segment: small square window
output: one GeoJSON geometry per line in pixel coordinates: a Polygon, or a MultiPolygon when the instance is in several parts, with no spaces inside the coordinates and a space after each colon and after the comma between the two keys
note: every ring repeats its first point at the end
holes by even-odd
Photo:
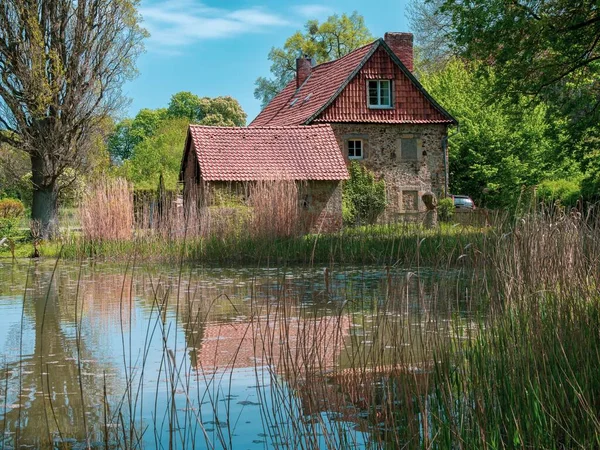
{"type": "Polygon", "coordinates": [[[402,209],[407,212],[414,211],[418,211],[419,206],[418,203],[418,191],[414,190],[402,190],[402,209]]]}
{"type": "Polygon", "coordinates": [[[391,86],[392,84],[390,80],[368,80],[368,104],[370,108],[392,108],[392,97],[391,86]]]}
{"type": "Polygon", "coordinates": [[[407,139],[405,138],[400,140],[401,150],[401,160],[406,161],[418,161],[418,146],[417,139],[407,139]]]}
{"type": "Polygon", "coordinates": [[[352,139],[347,141],[348,151],[348,159],[363,159],[364,155],[363,150],[363,141],[359,139],[352,139]]]}

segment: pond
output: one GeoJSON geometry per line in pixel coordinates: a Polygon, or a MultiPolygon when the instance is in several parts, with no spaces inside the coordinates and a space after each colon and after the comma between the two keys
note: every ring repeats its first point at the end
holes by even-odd
{"type": "Polygon", "coordinates": [[[412,408],[428,390],[433,352],[451,336],[461,338],[476,330],[478,305],[473,306],[464,273],[392,267],[266,268],[221,269],[197,267],[135,266],[110,262],[21,261],[0,263],[0,405],[2,448],[218,448],[251,449],[280,448],[395,448],[425,433],[426,421],[417,428],[389,415],[396,408],[412,408]]]}

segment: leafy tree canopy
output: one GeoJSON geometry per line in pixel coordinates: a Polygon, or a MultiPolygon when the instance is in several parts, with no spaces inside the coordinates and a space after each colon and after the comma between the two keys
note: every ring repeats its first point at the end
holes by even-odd
{"type": "Polygon", "coordinates": [[[591,75],[599,73],[600,67],[600,8],[596,0],[513,0],[468,0],[462,1],[444,0],[438,10],[439,14],[449,16],[452,25],[447,29],[455,49],[470,60],[486,61],[494,65],[501,88],[526,94],[550,93],[553,87],[568,80],[583,82],[591,75]]]}
{"type": "Polygon", "coordinates": [[[136,189],[157,189],[160,176],[163,173],[165,188],[174,190],[177,184],[183,149],[189,122],[186,118],[168,118],[162,122],[153,135],[148,137],[136,145],[132,155],[119,170],[129,181],[133,182],[136,189]]]}
{"type": "Polygon", "coordinates": [[[171,119],[185,119],[188,123],[217,126],[244,126],[246,122],[246,115],[238,101],[229,96],[212,98],[198,96],[189,92],[179,92],[172,96],[167,108],[149,109],[143,109],[132,119],[124,119],[117,124],[109,138],[108,143],[109,152],[113,161],[122,162],[132,157],[136,147],[146,139],[155,135],[165,122],[171,119]]]}
{"type": "Polygon", "coordinates": [[[342,57],[354,50],[373,41],[373,37],[365,25],[363,16],[354,11],[351,15],[331,15],[325,22],[321,23],[317,20],[310,20],[305,24],[304,31],[297,31],[285,41],[283,48],[272,48],[267,58],[272,62],[271,68],[272,78],[259,77],[256,81],[255,98],[261,100],[263,107],[294,78],[296,67],[296,59],[303,55],[307,55],[315,59],[318,64],[342,57]]]}
{"type": "Polygon", "coordinates": [[[478,63],[467,63],[458,59],[452,59],[440,71],[420,75],[426,89],[460,121],[460,132],[451,136],[449,148],[450,176],[450,188],[453,193],[471,195],[478,204],[493,207],[511,206],[515,204],[523,186],[532,186],[556,173],[563,175],[573,169],[574,163],[567,157],[556,152],[555,148],[560,145],[560,135],[553,124],[547,120],[547,106],[543,103],[532,105],[523,97],[515,101],[509,97],[499,98],[494,103],[488,101],[494,88],[496,73],[489,67],[482,69],[478,63]],[[481,77],[476,74],[484,69],[487,76],[481,77]]]}
{"type": "Polygon", "coordinates": [[[246,122],[246,114],[238,102],[231,97],[202,98],[190,92],[179,92],[172,96],[167,108],[151,109],[143,109],[132,119],[125,119],[118,123],[108,141],[109,151],[113,160],[124,164],[116,171],[131,181],[137,189],[156,189],[162,173],[166,189],[176,189],[188,125],[192,123],[215,126],[244,126],[246,122]]]}

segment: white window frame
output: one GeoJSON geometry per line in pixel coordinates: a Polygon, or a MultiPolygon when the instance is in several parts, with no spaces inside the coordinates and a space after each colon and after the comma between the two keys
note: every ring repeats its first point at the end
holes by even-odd
{"type": "MultiPolygon", "coordinates": [[[[360,160],[364,159],[364,141],[363,139],[355,138],[351,138],[347,139],[347,149],[348,159],[353,160],[360,160]],[[351,156],[350,153],[350,142],[360,142],[360,156],[355,156],[357,155],[351,156]]],[[[356,147],[354,147],[354,152],[356,153],[356,147]]]]}
{"type": "Polygon", "coordinates": [[[367,104],[368,108],[373,109],[393,109],[394,105],[393,93],[392,84],[392,80],[388,79],[368,79],[367,82],[367,104]],[[389,104],[382,104],[381,96],[382,88],[382,83],[388,83],[388,92],[389,104]],[[371,104],[370,87],[370,83],[377,83],[377,104],[371,104]]]}

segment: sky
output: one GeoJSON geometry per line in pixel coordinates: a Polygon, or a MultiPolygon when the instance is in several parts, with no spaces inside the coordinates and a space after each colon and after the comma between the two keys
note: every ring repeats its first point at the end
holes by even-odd
{"type": "Polygon", "coordinates": [[[166,107],[172,94],[182,91],[189,91],[201,97],[231,96],[238,100],[247,114],[249,123],[260,111],[260,102],[254,98],[255,80],[260,76],[270,76],[268,54],[272,46],[281,47],[287,38],[296,31],[301,30],[308,19],[326,20],[329,15],[357,12],[364,16],[366,25],[374,37],[382,37],[386,31],[409,31],[405,12],[408,0],[302,0],[234,0],[228,1],[206,0],[142,0],[140,8],[144,27],[151,33],[145,44],[145,51],[137,60],[138,76],[124,85],[124,93],[131,101],[122,117],[133,117],[140,109],[166,107]]]}

